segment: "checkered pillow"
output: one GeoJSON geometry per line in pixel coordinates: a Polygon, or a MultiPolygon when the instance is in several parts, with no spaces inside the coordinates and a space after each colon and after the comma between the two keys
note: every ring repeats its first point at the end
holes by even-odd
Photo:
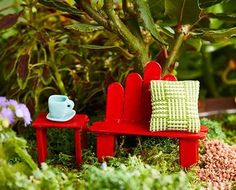
{"type": "Polygon", "coordinates": [[[151,95],[152,111],[150,125],[150,131],[161,131],[168,130],[185,131],[192,132],[196,133],[200,131],[200,122],[198,112],[198,107],[199,85],[199,81],[172,81],[152,80],[151,83],[151,95]]]}

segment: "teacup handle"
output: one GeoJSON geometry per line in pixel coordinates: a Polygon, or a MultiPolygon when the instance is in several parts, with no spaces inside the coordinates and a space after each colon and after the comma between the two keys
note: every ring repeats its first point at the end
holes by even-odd
{"type": "Polygon", "coordinates": [[[67,107],[71,109],[71,111],[74,107],[74,102],[73,101],[68,99],[67,102],[67,107]]]}

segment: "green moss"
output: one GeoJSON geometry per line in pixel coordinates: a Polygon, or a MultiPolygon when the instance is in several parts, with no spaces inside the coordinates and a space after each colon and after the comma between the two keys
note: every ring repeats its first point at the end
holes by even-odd
{"type": "Polygon", "coordinates": [[[222,129],[222,122],[214,121],[211,120],[206,118],[202,118],[204,119],[201,119],[201,125],[204,125],[208,127],[208,131],[207,136],[208,139],[222,139],[222,140],[226,138],[226,136],[222,129]]]}
{"type": "Polygon", "coordinates": [[[84,166],[84,169],[80,186],[81,189],[86,189],[90,190],[95,189],[124,189],[128,190],[157,189],[161,190],[163,189],[168,190],[179,189],[183,190],[186,189],[198,189],[201,187],[197,185],[195,187],[191,187],[191,185],[186,174],[182,171],[177,172],[170,174],[164,174],[159,171],[156,167],[149,165],[145,164],[139,157],[133,156],[128,158],[126,162],[120,163],[115,167],[107,166],[108,167],[99,168],[94,166],[88,165],[84,166]]]}

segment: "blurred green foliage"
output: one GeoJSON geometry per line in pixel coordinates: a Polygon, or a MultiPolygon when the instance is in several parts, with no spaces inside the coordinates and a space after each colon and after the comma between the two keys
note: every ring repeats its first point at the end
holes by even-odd
{"type": "Polygon", "coordinates": [[[0,188],[3,189],[16,189],[29,190],[27,189],[36,190],[44,189],[53,190],[57,189],[68,190],[75,189],[76,184],[77,180],[76,179],[76,175],[72,173],[70,173],[67,175],[61,171],[55,168],[48,167],[45,163],[43,164],[41,169],[37,169],[33,170],[31,175],[23,173],[20,169],[17,170],[12,166],[1,160],[0,159],[1,166],[0,177],[1,175],[0,182],[0,188]]]}
{"type": "MultiPolygon", "coordinates": [[[[28,105],[32,113],[43,111],[47,111],[47,98],[52,94],[66,94],[76,102],[76,111],[87,113],[93,121],[102,116],[105,109],[105,94],[107,86],[114,81],[124,82],[125,76],[132,71],[141,72],[147,61],[154,59],[160,62],[166,72],[176,73],[179,79],[196,79],[201,81],[201,97],[235,96],[236,88],[236,27],[236,4],[234,0],[200,0],[196,1],[188,0],[178,0],[174,3],[170,0],[150,0],[146,1],[132,0],[92,0],[88,1],[58,0],[1,0],[0,5],[0,94],[5,96],[23,101],[28,105]]],[[[27,152],[26,142],[10,132],[8,137],[0,135],[0,154],[0,189],[71,189],[80,187],[85,189],[110,188],[114,189],[123,187],[127,189],[199,189],[199,182],[194,171],[184,174],[178,164],[178,150],[175,140],[167,139],[140,138],[131,151],[120,143],[117,152],[117,159],[111,159],[106,170],[101,168],[94,155],[94,146],[90,144],[90,149],[83,153],[85,163],[93,165],[85,165],[79,173],[70,172],[66,174],[59,170],[43,165],[41,169],[35,169],[36,165],[27,152]],[[129,153],[141,156],[128,157],[129,153]]],[[[73,137],[71,131],[65,132],[50,130],[49,135],[50,152],[52,156],[47,162],[61,165],[61,169],[68,167],[74,168],[73,145],[69,143],[73,137]]],[[[222,130],[221,123],[205,120],[201,121],[209,127],[209,138],[220,138],[235,144],[235,130],[229,127],[222,130]]],[[[235,126],[235,117],[228,117],[228,126],[235,126]]],[[[25,136],[30,140],[34,139],[31,132],[25,136]]],[[[35,152],[34,148],[30,146],[30,151],[35,152]]],[[[90,141],[95,141],[93,136],[90,141]]],[[[31,145],[35,146],[33,140],[31,145]]]]}
{"type": "MultiPolygon", "coordinates": [[[[63,14],[44,7],[35,1],[21,1],[21,7],[22,11],[9,16],[8,14],[2,17],[1,23],[10,23],[11,27],[2,29],[1,31],[0,45],[2,50],[0,58],[1,62],[0,66],[2,73],[0,82],[2,87],[0,93],[16,99],[20,99],[27,103],[32,113],[47,110],[46,104],[48,97],[52,94],[66,94],[76,102],[76,110],[99,115],[101,111],[94,108],[103,108],[105,105],[104,101],[105,99],[103,95],[108,84],[114,81],[122,81],[123,77],[132,69],[133,63],[127,65],[123,64],[124,57],[117,53],[117,48],[113,51],[101,50],[97,51],[85,48],[81,45],[97,41],[96,43],[101,44],[107,38],[108,34],[99,31],[94,34],[86,34],[76,33],[64,28],[65,23],[71,23],[63,14]],[[5,37],[8,32],[9,36],[5,37]]],[[[111,35],[111,41],[114,40],[111,35]]]]}
{"type": "MultiPolygon", "coordinates": [[[[182,189],[203,189],[208,185],[201,181],[197,175],[197,168],[193,167],[184,171],[179,167],[178,160],[178,151],[176,139],[160,138],[153,138],[147,137],[139,139],[132,152],[129,151],[130,156],[125,156],[124,151],[128,150],[121,144],[116,148],[124,150],[116,153],[117,158],[110,158],[107,163],[103,162],[102,164],[98,162],[91,148],[83,152],[84,163],[79,171],[74,169],[72,156],[61,153],[54,160],[48,159],[48,163],[53,164],[53,168],[44,163],[40,168],[37,168],[25,150],[26,142],[21,138],[16,137],[12,131],[0,135],[0,151],[1,155],[0,160],[1,167],[0,174],[0,188],[3,189],[76,189],[131,189],[182,189]],[[13,150],[18,147],[23,150],[24,154],[17,154],[13,150]]],[[[215,138],[227,140],[227,137],[222,130],[221,123],[214,121],[203,119],[201,123],[209,126],[209,139],[215,138]]],[[[226,118],[224,122],[230,126],[235,121],[232,115],[226,118]]]]}
{"type": "Polygon", "coordinates": [[[178,165],[176,159],[176,144],[175,140],[168,139],[164,141],[160,139],[155,140],[148,138],[142,140],[142,149],[138,145],[134,152],[138,155],[140,151],[140,156],[130,155],[126,157],[112,158],[107,162],[99,163],[91,149],[84,151],[83,157],[84,163],[79,170],[75,169],[73,156],[61,153],[55,158],[46,160],[49,164],[52,163],[53,167],[45,163],[41,164],[39,169],[36,164],[29,155],[26,149],[26,141],[22,138],[17,137],[15,133],[11,129],[0,133],[0,189],[33,189],[31,190],[47,189],[51,190],[58,189],[66,189],[70,190],[77,189],[129,189],[127,190],[138,189],[201,189],[203,184],[199,179],[194,168],[185,173],[178,165]]]}
{"type": "Polygon", "coordinates": [[[201,125],[203,125],[207,126],[209,130],[207,134],[207,138],[210,139],[217,139],[224,140],[226,137],[225,133],[223,132],[222,125],[222,121],[221,123],[216,121],[205,118],[204,118],[202,119],[201,120],[201,125]]]}
{"type": "Polygon", "coordinates": [[[135,189],[164,189],[168,190],[177,189],[201,189],[200,184],[192,186],[189,181],[186,174],[182,171],[170,174],[162,174],[159,170],[152,166],[144,164],[140,159],[141,158],[133,157],[129,157],[125,163],[120,163],[115,167],[106,166],[102,168],[97,167],[88,165],[84,166],[84,171],[82,174],[83,183],[81,183],[80,188],[83,189],[126,189],[130,190],[135,189]]]}
{"type": "Polygon", "coordinates": [[[66,94],[76,102],[76,111],[88,113],[92,117],[102,115],[105,105],[105,94],[108,84],[114,81],[122,82],[127,74],[132,71],[142,72],[142,68],[149,59],[157,59],[166,71],[176,72],[179,79],[196,79],[201,81],[201,97],[218,96],[230,96],[235,95],[235,71],[236,67],[235,46],[235,4],[234,0],[224,1],[189,1],[177,0],[174,7],[171,1],[151,0],[143,2],[134,0],[115,1],[110,6],[111,1],[82,1],[14,0],[1,2],[0,17],[0,46],[1,50],[0,59],[0,67],[1,71],[0,80],[1,89],[0,94],[23,101],[28,105],[32,113],[47,110],[46,101],[51,94],[66,94]]]}
{"type": "MultiPolygon", "coordinates": [[[[5,131],[0,133],[0,162],[2,162],[11,165],[11,169],[15,171],[21,171],[21,172],[29,175],[31,170],[33,170],[37,168],[37,166],[29,154],[27,150],[27,144],[25,139],[17,137],[15,132],[10,129],[9,130],[5,130],[5,131]]],[[[0,175],[3,175],[2,172],[0,175]]]]}
{"type": "Polygon", "coordinates": [[[2,160],[0,160],[1,166],[0,177],[0,189],[23,189],[25,190],[30,189],[34,190],[45,189],[53,190],[56,189],[68,190],[79,189],[125,189],[129,190],[138,189],[166,189],[170,190],[175,189],[191,189],[193,190],[202,189],[201,183],[196,184],[190,183],[190,177],[192,174],[187,174],[182,171],[170,174],[164,174],[154,167],[143,163],[139,158],[134,156],[128,158],[124,163],[116,162],[116,166],[108,166],[103,163],[103,167],[91,165],[83,165],[82,169],[78,174],[78,171],[71,171],[66,173],[57,168],[53,168],[44,163],[42,165],[40,169],[32,170],[31,174],[28,174],[14,168],[2,160]]]}

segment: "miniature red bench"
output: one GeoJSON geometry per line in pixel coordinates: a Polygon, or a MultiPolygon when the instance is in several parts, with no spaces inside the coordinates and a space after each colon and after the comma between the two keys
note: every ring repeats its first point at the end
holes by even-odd
{"type": "Polygon", "coordinates": [[[105,157],[114,155],[115,144],[117,135],[126,135],[149,136],[160,137],[179,138],[180,165],[183,167],[188,167],[194,164],[198,161],[198,140],[206,137],[207,127],[201,125],[201,129],[199,133],[193,133],[178,131],[163,131],[153,132],[149,131],[149,123],[151,114],[151,110],[150,81],[153,80],[170,80],[174,81],[177,79],[172,75],[168,74],[161,78],[161,74],[162,70],[160,65],[156,61],[151,61],[146,66],[144,72],[144,79],[138,73],[132,73],[127,76],[125,88],[119,83],[115,82],[109,85],[107,93],[106,111],[105,120],[94,122],[89,129],[92,132],[96,134],[96,152],[97,156],[100,161],[105,157]]]}

